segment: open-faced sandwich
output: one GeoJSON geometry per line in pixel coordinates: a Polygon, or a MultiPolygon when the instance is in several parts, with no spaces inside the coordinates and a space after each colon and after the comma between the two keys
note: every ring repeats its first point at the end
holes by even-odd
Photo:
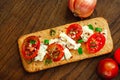
{"type": "Polygon", "coordinates": [[[21,36],[18,40],[20,54],[22,61],[24,67],[26,71],[30,72],[34,72],[57,66],[72,62],[73,62],[89,58],[106,54],[112,51],[113,47],[113,43],[108,25],[107,21],[103,18],[101,17],[97,17],[99,18],[94,18],[89,20],[81,21],[63,25],[61,26],[49,29],[36,32],[21,36]]]}

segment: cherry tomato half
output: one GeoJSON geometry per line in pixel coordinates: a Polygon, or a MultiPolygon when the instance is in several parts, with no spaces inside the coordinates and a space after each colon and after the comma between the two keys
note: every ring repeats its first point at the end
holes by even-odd
{"type": "Polygon", "coordinates": [[[82,32],[82,27],[78,24],[71,24],[67,29],[66,34],[72,38],[72,39],[76,40],[80,39],[80,35],[81,35],[83,31],[82,32]]]}
{"type": "Polygon", "coordinates": [[[106,58],[106,59],[101,60],[98,65],[97,70],[99,75],[103,78],[107,80],[109,80],[117,76],[118,74],[118,72],[119,68],[117,64],[114,60],[110,58],[106,58]]]}
{"type": "Polygon", "coordinates": [[[54,62],[61,60],[61,59],[64,55],[63,49],[64,50],[62,46],[60,44],[54,43],[47,46],[49,47],[47,49],[49,57],[51,57],[53,61],[56,61],[54,62]]]}
{"type": "Polygon", "coordinates": [[[119,65],[120,65],[120,48],[119,48],[115,51],[114,56],[114,58],[119,65]]]}
{"type": "Polygon", "coordinates": [[[98,51],[103,48],[104,44],[105,44],[105,40],[106,40],[103,34],[97,33],[93,33],[95,34],[91,35],[86,44],[86,46],[89,52],[94,53],[98,51]]]}
{"type": "Polygon", "coordinates": [[[22,45],[22,54],[25,59],[28,60],[32,59],[37,56],[38,50],[40,46],[40,41],[38,37],[36,36],[31,36],[27,37],[24,41],[22,45]]]}

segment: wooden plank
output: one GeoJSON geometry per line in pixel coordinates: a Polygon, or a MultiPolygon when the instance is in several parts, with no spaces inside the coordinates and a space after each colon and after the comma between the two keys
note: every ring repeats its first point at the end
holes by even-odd
{"type": "MultiPolygon", "coordinates": [[[[49,80],[75,80],[73,79],[82,80],[101,80],[99,76],[97,75],[96,70],[97,63],[102,59],[108,57],[113,57],[113,54],[115,50],[119,47],[120,47],[120,20],[120,8],[119,10],[120,4],[120,0],[98,0],[96,8],[93,14],[88,18],[86,19],[93,18],[99,16],[105,17],[108,21],[113,39],[114,43],[114,49],[112,53],[104,56],[103,56],[72,63],[42,71],[34,73],[27,73],[23,68],[19,54],[17,42],[17,39],[22,35],[28,33],[46,29],[61,25],[68,23],[77,21],[82,19],[73,16],[73,15],[68,8],[68,0],[0,0],[0,80],[49,80]]],[[[120,72],[119,75],[114,79],[112,80],[120,80],[120,72]]]]}

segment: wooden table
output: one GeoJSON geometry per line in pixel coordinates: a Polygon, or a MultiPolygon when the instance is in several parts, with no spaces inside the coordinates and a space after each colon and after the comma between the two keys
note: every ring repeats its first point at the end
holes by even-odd
{"type": "MultiPolygon", "coordinates": [[[[76,62],[68,64],[42,71],[34,73],[27,73],[23,68],[20,57],[18,49],[17,39],[22,35],[33,32],[50,28],[68,23],[78,21],[82,19],[78,18],[77,18],[73,16],[73,15],[68,8],[68,4],[67,0],[0,0],[0,80],[76,80],[74,79],[81,80],[101,80],[99,76],[97,75],[96,71],[96,67],[98,63],[98,61],[104,58],[109,57],[113,57],[113,54],[115,50],[119,47],[120,47],[120,0],[98,0],[96,8],[94,12],[94,13],[87,19],[96,17],[101,16],[107,19],[109,24],[112,36],[114,43],[114,48],[112,52],[110,54],[94,58],[76,62]]],[[[120,80],[120,73],[119,71],[119,75],[114,79],[112,80],[120,80]]]]}

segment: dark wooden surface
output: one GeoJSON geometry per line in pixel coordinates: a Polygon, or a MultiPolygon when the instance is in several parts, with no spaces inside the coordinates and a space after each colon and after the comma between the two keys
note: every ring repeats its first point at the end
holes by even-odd
{"type": "MultiPolygon", "coordinates": [[[[50,28],[68,23],[77,21],[81,20],[81,19],[74,17],[72,13],[69,11],[67,3],[68,3],[67,0],[0,0],[0,80],[76,80],[101,80],[99,76],[97,75],[96,70],[97,65],[99,60],[100,60],[107,57],[113,57],[113,54],[115,50],[119,47],[120,47],[120,0],[98,0],[96,8],[94,12],[88,19],[91,18],[98,17],[96,16],[101,16],[107,19],[109,24],[114,43],[114,48],[112,52],[110,54],[102,56],[96,58],[88,59],[68,64],[42,71],[34,73],[27,73],[23,68],[19,54],[17,42],[17,39],[22,35],[33,32],[50,28]]],[[[119,71],[119,75],[114,79],[112,80],[120,80],[120,73],[119,71]]]]}

